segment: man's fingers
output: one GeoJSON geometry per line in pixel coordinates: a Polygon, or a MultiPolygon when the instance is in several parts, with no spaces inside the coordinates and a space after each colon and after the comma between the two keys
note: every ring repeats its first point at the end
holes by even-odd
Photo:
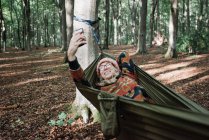
{"type": "Polygon", "coordinates": [[[77,45],[79,46],[77,47],[80,47],[84,45],[85,44],[87,44],[87,41],[83,40],[82,40],[80,41],[79,41],[77,45]]]}
{"type": "Polygon", "coordinates": [[[74,39],[76,42],[80,40],[86,40],[85,36],[82,34],[78,34],[74,36],[74,39]]]}

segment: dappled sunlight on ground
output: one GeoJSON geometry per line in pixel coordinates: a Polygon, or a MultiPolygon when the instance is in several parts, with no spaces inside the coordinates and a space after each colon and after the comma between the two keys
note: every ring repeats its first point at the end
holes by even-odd
{"type": "Polygon", "coordinates": [[[49,76],[51,77],[37,78],[30,79],[16,83],[11,84],[2,86],[0,86],[0,88],[5,88],[16,87],[22,85],[28,84],[33,82],[37,82],[49,80],[61,77],[59,76],[49,76]]]}
{"type": "Polygon", "coordinates": [[[181,80],[189,78],[194,76],[203,72],[203,71],[197,69],[199,68],[192,67],[188,67],[190,68],[186,68],[181,70],[173,70],[169,72],[165,72],[157,76],[156,79],[157,79],[168,84],[170,84],[179,80],[181,80]]]}
{"type": "MultiPolygon", "coordinates": [[[[69,105],[71,105],[75,98],[75,85],[68,71],[68,65],[63,63],[65,53],[60,53],[60,50],[56,48],[41,48],[38,50],[34,50],[31,52],[22,51],[14,52],[0,53],[0,135],[0,139],[52,139],[58,139],[60,135],[63,138],[73,138],[78,139],[85,136],[88,139],[103,139],[103,136],[101,132],[100,124],[94,123],[83,124],[80,118],[71,126],[55,127],[49,126],[48,122],[52,119],[56,119],[59,113],[63,111],[66,112],[69,105]]],[[[134,61],[138,66],[164,84],[178,93],[182,94],[188,98],[209,109],[209,54],[193,55],[179,54],[178,59],[164,59],[165,48],[151,48],[148,54],[131,56],[134,61]]],[[[115,57],[123,51],[126,51],[132,54],[135,53],[136,48],[129,46],[117,47],[114,48],[110,46],[110,50],[104,50],[107,52],[115,56],[115,57]]]]}
{"type": "Polygon", "coordinates": [[[31,71],[28,70],[26,71],[2,71],[0,72],[0,76],[5,77],[10,77],[20,75],[25,74],[31,71]]]}

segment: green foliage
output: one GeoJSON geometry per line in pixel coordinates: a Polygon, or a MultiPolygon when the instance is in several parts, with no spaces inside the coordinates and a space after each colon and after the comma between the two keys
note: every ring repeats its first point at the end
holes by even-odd
{"type": "Polygon", "coordinates": [[[66,117],[68,116],[66,113],[62,112],[58,115],[58,119],[56,120],[51,120],[47,123],[51,126],[63,126],[70,125],[78,119],[78,115],[76,115],[76,116],[72,118],[70,118],[66,117]]]}
{"type": "Polygon", "coordinates": [[[199,53],[204,52],[205,52],[209,50],[208,46],[209,36],[205,31],[205,33],[201,33],[197,31],[195,32],[194,32],[189,35],[182,35],[177,42],[177,48],[178,52],[190,52],[188,51],[192,50],[192,53],[201,52],[199,53]]]}
{"type": "Polygon", "coordinates": [[[190,43],[191,38],[189,36],[185,35],[178,38],[180,39],[177,41],[177,51],[180,52],[188,52],[188,49],[191,45],[191,41],[190,43]]]}

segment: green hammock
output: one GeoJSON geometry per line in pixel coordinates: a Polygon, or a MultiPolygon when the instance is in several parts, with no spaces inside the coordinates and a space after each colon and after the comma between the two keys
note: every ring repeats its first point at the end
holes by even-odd
{"type": "Polygon", "coordinates": [[[99,110],[104,121],[102,121],[102,130],[105,136],[117,136],[120,132],[119,139],[174,139],[209,139],[209,111],[190,100],[181,95],[176,93],[161,83],[151,76],[135,65],[135,69],[138,79],[140,83],[145,89],[148,95],[153,99],[156,104],[151,104],[142,102],[138,102],[124,97],[115,97],[114,95],[106,93],[95,88],[94,89],[94,85],[96,78],[96,66],[98,62],[101,58],[108,57],[112,57],[105,53],[101,53],[98,58],[93,61],[91,65],[84,71],[86,78],[93,86],[93,87],[89,87],[79,82],[75,84],[82,94],[99,110]],[[115,125],[109,130],[104,130],[110,125],[115,125]],[[110,108],[115,108],[115,114],[111,112],[110,108]],[[110,121],[105,121],[109,118],[117,119],[116,120],[110,121]],[[112,113],[108,118],[108,111],[112,113]],[[106,103],[106,107],[102,106],[106,103]]]}

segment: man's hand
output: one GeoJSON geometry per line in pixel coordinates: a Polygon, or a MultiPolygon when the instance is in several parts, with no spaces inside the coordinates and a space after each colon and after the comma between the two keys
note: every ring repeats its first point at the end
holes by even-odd
{"type": "Polygon", "coordinates": [[[86,39],[83,33],[84,32],[78,32],[74,33],[72,38],[71,39],[68,50],[68,60],[71,61],[75,60],[76,59],[75,55],[78,49],[78,48],[87,43],[86,39]]]}

